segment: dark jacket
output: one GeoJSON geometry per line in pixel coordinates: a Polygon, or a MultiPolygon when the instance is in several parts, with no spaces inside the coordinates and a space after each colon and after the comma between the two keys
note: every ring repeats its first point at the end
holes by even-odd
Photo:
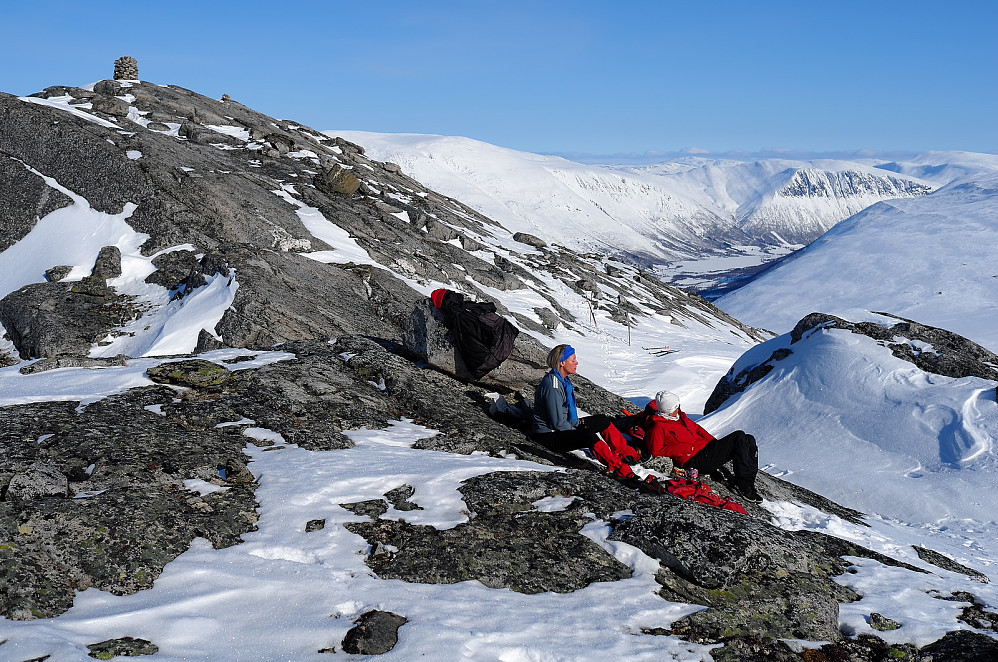
{"type": "Polygon", "coordinates": [[[452,332],[454,342],[466,367],[474,379],[479,379],[500,365],[512,352],[514,341],[520,331],[507,320],[496,313],[495,303],[487,302],[470,302],[465,300],[462,294],[448,290],[443,295],[439,308],[445,325],[452,332]]]}

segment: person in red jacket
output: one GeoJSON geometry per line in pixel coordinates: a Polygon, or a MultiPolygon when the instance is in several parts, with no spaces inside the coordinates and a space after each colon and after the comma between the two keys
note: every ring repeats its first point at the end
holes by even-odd
{"type": "Polygon", "coordinates": [[[661,391],[647,407],[644,442],[650,455],[670,457],[677,466],[684,469],[696,469],[702,473],[716,473],[727,461],[732,461],[735,478],[734,491],[746,500],[758,503],[762,501],[755,488],[755,478],[758,471],[758,449],[754,437],[739,429],[719,439],[714,437],[681,411],[679,396],[667,391],[661,391]]]}

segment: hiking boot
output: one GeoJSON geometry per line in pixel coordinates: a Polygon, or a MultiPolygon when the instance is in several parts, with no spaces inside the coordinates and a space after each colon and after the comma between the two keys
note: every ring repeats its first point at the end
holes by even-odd
{"type": "Polygon", "coordinates": [[[739,480],[732,489],[735,494],[744,500],[756,504],[762,503],[762,498],[756,490],[753,482],[746,480],[739,480]]]}

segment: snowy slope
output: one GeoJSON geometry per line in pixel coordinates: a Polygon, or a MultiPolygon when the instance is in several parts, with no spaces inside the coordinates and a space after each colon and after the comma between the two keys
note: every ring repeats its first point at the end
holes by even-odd
{"type": "Polygon", "coordinates": [[[380,134],[346,131],[327,131],[327,135],[341,136],[364,147],[370,157],[399,164],[403,171],[433,189],[464,202],[515,232],[527,232],[581,252],[596,251],[659,259],[694,255],[721,246],[717,240],[737,230],[711,210],[657,185],[653,178],[582,165],[560,158],[519,152],[463,138],[407,134],[380,134]]]}
{"type": "Polygon", "coordinates": [[[374,158],[398,163],[405,172],[428,185],[466,203],[514,230],[534,233],[580,251],[601,249],[647,265],[716,256],[750,256],[755,264],[778,257],[810,241],[841,220],[874,203],[885,199],[923,195],[933,187],[908,175],[876,169],[869,163],[845,161],[795,161],[775,159],[756,161],[714,160],[697,157],[646,167],[581,165],[561,158],[518,152],[464,138],[409,134],[382,134],[348,131],[326,131],[363,145],[374,158]]]}
{"type": "MultiPolygon", "coordinates": [[[[718,433],[740,428],[752,431],[760,442],[760,461],[770,472],[860,510],[921,524],[971,520],[998,524],[998,501],[989,487],[998,481],[998,404],[995,400],[995,381],[972,377],[956,379],[926,372],[894,356],[888,348],[869,337],[844,330],[817,328],[792,345],[789,333],[752,348],[731,367],[732,374],[738,374],[766,360],[778,349],[790,348],[789,357],[771,363],[775,369],[700,422],[718,433]]],[[[899,320],[876,315],[867,315],[851,321],[873,321],[888,327],[899,320]]]]}
{"type": "Polygon", "coordinates": [[[853,309],[883,311],[959,333],[994,351],[998,346],[998,327],[994,310],[998,309],[998,267],[994,261],[998,244],[998,156],[977,155],[980,166],[990,168],[962,178],[925,197],[880,203],[840,224],[805,249],[742,288],[717,300],[718,306],[744,322],[779,332],[789,329],[805,314],[816,311],[842,315],[853,309]]]}

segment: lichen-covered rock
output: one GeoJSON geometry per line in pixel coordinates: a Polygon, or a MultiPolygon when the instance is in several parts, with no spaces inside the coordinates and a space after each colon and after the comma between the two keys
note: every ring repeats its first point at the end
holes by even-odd
{"type": "Polygon", "coordinates": [[[145,639],[129,637],[121,637],[93,644],[88,644],[87,648],[90,650],[89,656],[99,660],[110,660],[118,656],[131,657],[157,654],[159,647],[145,639]]]}
{"type": "Polygon", "coordinates": [[[149,368],[146,372],[150,379],[158,383],[164,383],[199,388],[211,388],[223,386],[232,376],[231,371],[216,363],[201,359],[189,359],[178,361],[172,361],[149,368]]]}
{"type": "Polygon", "coordinates": [[[890,631],[898,629],[902,627],[902,623],[876,612],[872,612],[869,616],[869,623],[872,628],[879,631],[890,631]]]}
{"type": "Polygon", "coordinates": [[[4,496],[6,500],[27,500],[46,497],[55,497],[64,498],[68,496],[69,482],[67,477],[53,464],[45,462],[35,462],[22,471],[13,476],[7,486],[4,496]]]}

